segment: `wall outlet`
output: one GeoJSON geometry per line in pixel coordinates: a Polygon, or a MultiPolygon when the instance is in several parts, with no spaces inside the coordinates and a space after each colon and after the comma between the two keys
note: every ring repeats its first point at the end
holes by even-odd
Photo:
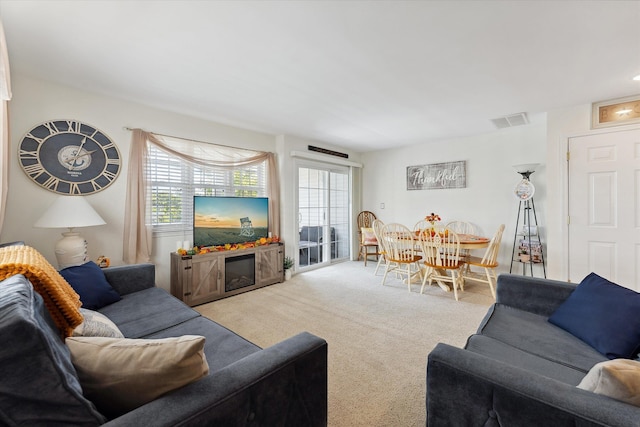
{"type": "Polygon", "coordinates": [[[380,209],[385,209],[385,204],[384,203],[380,203],[380,209]]]}

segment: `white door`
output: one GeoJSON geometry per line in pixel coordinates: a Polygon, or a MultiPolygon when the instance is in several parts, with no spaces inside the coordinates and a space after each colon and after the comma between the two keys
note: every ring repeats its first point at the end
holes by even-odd
{"type": "Polygon", "coordinates": [[[589,272],[594,272],[611,281],[635,290],[640,290],[639,269],[640,264],[640,129],[569,138],[569,160],[568,164],[569,188],[568,208],[569,216],[569,279],[578,284],[589,272]]]}
{"type": "Polygon", "coordinates": [[[321,264],[327,264],[339,260],[344,260],[349,256],[350,238],[349,214],[350,204],[350,173],[347,167],[325,165],[307,162],[298,162],[297,167],[298,178],[297,182],[298,242],[297,270],[302,271],[307,268],[321,264]]]}

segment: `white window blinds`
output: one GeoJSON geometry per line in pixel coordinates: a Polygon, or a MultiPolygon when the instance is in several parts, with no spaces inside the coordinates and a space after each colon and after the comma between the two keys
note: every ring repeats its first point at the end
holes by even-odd
{"type": "MultiPolygon", "coordinates": [[[[149,188],[147,205],[151,224],[155,232],[164,231],[177,231],[190,232],[193,225],[193,195],[267,197],[266,161],[248,166],[224,167],[207,167],[189,162],[172,155],[151,144],[149,146],[147,167],[145,171],[149,188]]],[[[219,150],[219,146],[211,145],[211,149],[214,153],[219,150]]],[[[206,147],[199,146],[199,155],[206,147]]]]}

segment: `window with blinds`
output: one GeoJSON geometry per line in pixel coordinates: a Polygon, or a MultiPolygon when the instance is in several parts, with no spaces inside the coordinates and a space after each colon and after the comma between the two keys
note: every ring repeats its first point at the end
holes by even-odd
{"type": "Polygon", "coordinates": [[[150,144],[146,173],[148,188],[147,210],[154,232],[169,231],[179,231],[190,232],[193,226],[193,195],[252,197],[266,197],[266,161],[257,165],[229,169],[221,168],[209,168],[195,165],[172,156],[150,144]]]}

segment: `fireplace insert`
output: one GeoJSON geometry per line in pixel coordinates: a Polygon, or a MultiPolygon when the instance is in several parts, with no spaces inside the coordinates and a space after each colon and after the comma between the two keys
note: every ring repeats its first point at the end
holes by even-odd
{"type": "Polygon", "coordinates": [[[246,255],[225,258],[225,292],[227,292],[253,285],[255,284],[255,254],[248,254],[246,255]]]}

